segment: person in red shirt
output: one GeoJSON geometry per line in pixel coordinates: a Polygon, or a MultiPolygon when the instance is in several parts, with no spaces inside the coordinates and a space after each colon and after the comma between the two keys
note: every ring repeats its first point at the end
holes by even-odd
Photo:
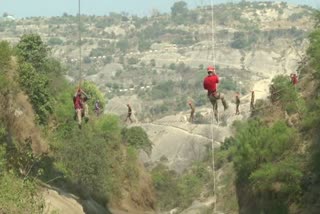
{"type": "Polygon", "coordinates": [[[291,83],[295,86],[298,82],[298,78],[297,74],[293,73],[290,75],[291,81],[291,83]]]}
{"type": "Polygon", "coordinates": [[[86,103],[86,102],[88,99],[88,97],[84,91],[80,89],[78,89],[75,94],[73,98],[74,107],[75,111],[75,117],[78,121],[78,125],[81,130],[82,122],[82,117],[85,117],[86,121],[85,119],[86,123],[88,120],[88,107],[86,103]]]}
{"type": "Polygon", "coordinates": [[[208,66],[207,70],[208,74],[208,76],[204,78],[203,85],[204,89],[207,90],[207,95],[213,107],[215,117],[218,123],[218,104],[217,102],[220,98],[221,100],[225,111],[228,107],[228,106],[224,98],[223,94],[217,91],[217,85],[219,82],[219,76],[216,74],[215,69],[213,66],[208,66]]]}

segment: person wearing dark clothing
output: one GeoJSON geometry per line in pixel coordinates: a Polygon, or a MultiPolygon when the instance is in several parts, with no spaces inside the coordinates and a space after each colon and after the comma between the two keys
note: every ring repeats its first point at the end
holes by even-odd
{"type": "Polygon", "coordinates": [[[191,101],[188,103],[191,110],[190,115],[189,121],[192,123],[193,123],[194,119],[195,108],[192,103],[191,101]]]}
{"type": "Polygon", "coordinates": [[[235,98],[236,106],[236,115],[239,115],[240,114],[239,105],[240,107],[240,102],[239,93],[237,93],[235,98]]]}
{"type": "Polygon", "coordinates": [[[132,122],[133,122],[131,118],[132,113],[132,109],[130,105],[128,103],[127,105],[128,111],[127,116],[125,122],[127,122],[128,118],[132,124],[132,122]]]}
{"type": "Polygon", "coordinates": [[[251,95],[250,109],[252,112],[255,108],[255,104],[254,106],[255,100],[255,92],[253,91],[252,90],[251,95]]]}

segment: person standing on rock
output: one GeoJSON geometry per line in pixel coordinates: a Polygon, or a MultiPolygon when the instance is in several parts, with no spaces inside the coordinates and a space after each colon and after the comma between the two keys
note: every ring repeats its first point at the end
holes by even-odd
{"type": "Polygon", "coordinates": [[[236,115],[239,115],[240,114],[239,105],[240,107],[240,102],[239,93],[236,93],[235,101],[236,103],[236,115]]]}
{"type": "Polygon", "coordinates": [[[228,107],[228,106],[224,98],[223,94],[217,91],[217,85],[219,82],[219,76],[216,74],[215,69],[213,66],[208,66],[207,69],[208,76],[204,78],[203,85],[204,89],[207,90],[207,95],[213,107],[214,115],[217,122],[218,122],[218,104],[217,102],[220,98],[221,100],[225,111],[228,107]]]}
{"type": "Polygon", "coordinates": [[[193,123],[194,119],[195,108],[190,100],[189,103],[188,103],[191,110],[189,121],[189,122],[193,123]]]}
{"type": "Polygon", "coordinates": [[[128,111],[127,116],[125,120],[126,123],[128,119],[129,119],[131,123],[133,122],[131,118],[132,113],[132,109],[130,105],[131,104],[127,104],[128,111]]]}
{"type": "Polygon", "coordinates": [[[252,112],[255,108],[254,104],[255,100],[255,92],[253,91],[251,91],[251,96],[250,109],[252,112]]]}

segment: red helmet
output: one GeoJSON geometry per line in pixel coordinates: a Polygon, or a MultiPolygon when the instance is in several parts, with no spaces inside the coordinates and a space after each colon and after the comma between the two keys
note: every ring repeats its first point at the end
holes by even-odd
{"type": "Polygon", "coordinates": [[[212,72],[215,71],[215,67],[213,66],[208,66],[207,69],[208,72],[212,72]]]}

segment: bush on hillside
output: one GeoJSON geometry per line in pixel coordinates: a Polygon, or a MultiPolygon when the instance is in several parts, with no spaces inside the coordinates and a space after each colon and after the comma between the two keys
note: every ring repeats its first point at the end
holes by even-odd
{"type": "Polygon", "coordinates": [[[318,29],[316,30],[310,34],[309,38],[310,42],[310,45],[307,51],[308,54],[311,58],[311,66],[317,71],[316,73],[317,77],[320,77],[320,65],[318,60],[320,57],[320,29],[318,29]]]}
{"type": "Polygon", "coordinates": [[[47,77],[43,74],[37,72],[31,64],[27,63],[22,63],[19,69],[19,81],[21,85],[28,95],[35,111],[37,115],[37,119],[40,124],[45,124],[47,121],[49,116],[52,112],[53,109],[51,97],[49,93],[49,81],[47,77]]]}
{"type": "Polygon", "coordinates": [[[131,146],[137,149],[141,149],[145,151],[146,153],[150,154],[152,149],[152,143],[148,137],[147,133],[140,127],[134,127],[130,128],[124,128],[121,133],[122,133],[123,140],[131,146]]]}
{"type": "Polygon", "coordinates": [[[151,96],[153,100],[156,99],[158,99],[171,98],[175,96],[175,90],[174,92],[175,83],[173,81],[169,80],[170,81],[164,81],[159,83],[159,84],[152,88],[151,92],[151,96]]]}
{"type": "Polygon", "coordinates": [[[102,202],[106,202],[107,199],[119,199],[121,196],[121,185],[124,178],[124,173],[121,168],[122,164],[122,152],[120,148],[121,140],[119,121],[117,117],[113,116],[103,116],[97,121],[84,126],[80,133],[74,122],[70,124],[71,128],[68,135],[61,136],[57,135],[59,141],[54,145],[56,153],[57,165],[64,173],[74,186],[78,186],[78,191],[86,197],[90,195],[102,202]]]}
{"type": "Polygon", "coordinates": [[[62,39],[55,37],[51,38],[48,40],[48,45],[55,46],[63,45],[64,43],[62,39]]]}
{"type": "Polygon", "coordinates": [[[171,209],[178,207],[181,209],[188,207],[192,202],[195,198],[199,197],[201,192],[204,185],[210,183],[211,178],[210,173],[207,169],[205,163],[194,163],[194,165],[187,171],[179,175],[175,172],[169,169],[165,166],[161,164],[154,168],[151,173],[155,189],[157,190],[158,204],[159,207],[166,210],[171,209]]]}
{"type": "Polygon", "coordinates": [[[82,83],[82,88],[89,97],[88,103],[89,109],[89,110],[93,110],[94,109],[94,105],[97,100],[101,101],[100,102],[100,107],[102,108],[105,106],[106,102],[106,101],[105,97],[93,82],[86,81],[82,83]]]}
{"type": "Polygon", "coordinates": [[[5,72],[10,66],[11,58],[12,54],[12,50],[9,43],[7,42],[1,41],[0,44],[0,72],[5,72]]]}
{"type": "Polygon", "coordinates": [[[18,55],[26,62],[31,64],[35,69],[39,71],[43,71],[42,67],[48,57],[49,49],[46,44],[44,44],[40,36],[36,34],[26,34],[21,37],[19,42],[16,47],[18,55]]]}
{"type": "Polygon", "coordinates": [[[272,192],[287,197],[294,197],[300,190],[300,181],[302,177],[302,173],[300,163],[302,162],[297,158],[292,158],[296,147],[297,138],[294,130],[286,126],[284,122],[277,122],[270,127],[267,126],[258,120],[253,120],[246,123],[237,123],[237,132],[235,138],[237,143],[234,149],[233,159],[238,177],[238,180],[244,183],[248,183],[254,190],[263,194],[265,193],[272,192]]]}
{"type": "Polygon", "coordinates": [[[289,77],[287,76],[279,75],[281,76],[276,76],[272,81],[273,84],[275,89],[274,95],[275,99],[279,101],[285,110],[290,114],[298,112],[299,112],[301,108],[303,111],[304,107],[305,109],[303,100],[299,98],[298,89],[294,86],[292,84],[289,77]]]}
{"type": "Polygon", "coordinates": [[[39,214],[43,213],[44,202],[39,194],[35,183],[31,181],[20,179],[14,175],[9,173],[5,173],[0,175],[0,188],[1,192],[0,197],[0,205],[1,203],[0,212],[3,213],[30,213],[39,214]]]}

